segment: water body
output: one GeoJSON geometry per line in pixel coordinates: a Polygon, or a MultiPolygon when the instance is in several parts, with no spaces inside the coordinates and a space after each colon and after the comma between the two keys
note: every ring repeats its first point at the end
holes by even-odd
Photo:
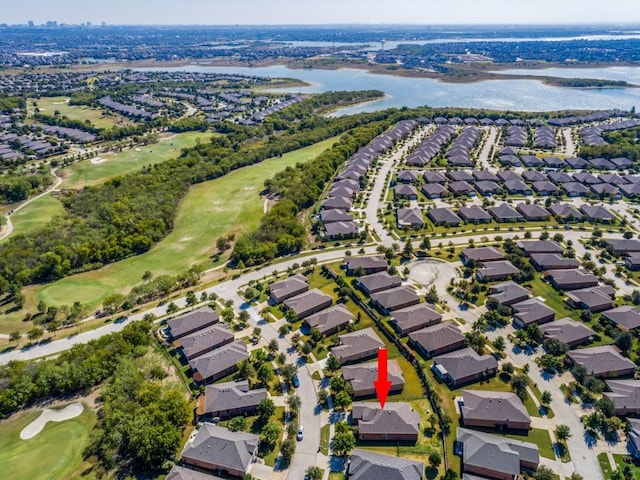
{"type": "MultiPolygon", "coordinates": [[[[259,67],[229,67],[191,65],[175,68],[145,69],[150,70],[177,70],[195,72],[209,72],[274,77],[296,78],[312,84],[308,87],[293,87],[274,91],[292,93],[319,93],[327,91],[377,89],[388,95],[385,99],[339,110],[334,115],[343,115],[375,111],[392,107],[415,107],[419,106],[475,108],[526,111],[551,111],[571,109],[588,110],[610,109],[617,108],[627,110],[636,105],[640,107],[640,88],[592,89],[579,89],[550,86],[536,80],[490,80],[473,83],[456,84],[425,78],[413,78],[376,74],[357,69],[321,70],[307,69],[297,70],[281,66],[259,67]]],[[[634,78],[640,78],[640,67],[629,67],[627,74],[631,83],[634,78]]],[[[602,75],[610,69],[594,69],[591,78],[608,78],[602,75]]],[[[581,70],[567,70],[577,77],[586,76],[581,70]]],[[[535,70],[526,73],[545,71],[535,70]]]]}
{"type": "Polygon", "coordinates": [[[535,70],[517,69],[502,70],[496,73],[519,75],[542,76],[550,76],[564,78],[584,78],[599,79],[619,81],[626,81],[630,83],[640,85],[640,67],[618,67],[596,68],[559,68],[533,69],[535,70]]]}

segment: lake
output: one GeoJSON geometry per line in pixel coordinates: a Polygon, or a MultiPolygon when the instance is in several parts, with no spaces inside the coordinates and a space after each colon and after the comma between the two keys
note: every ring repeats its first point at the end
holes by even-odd
{"type": "MultiPolygon", "coordinates": [[[[230,67],[189,65],[184,67],[145,69],[143,70],[177,70],[195,72],[210,72],[275,77],[296,78],[312,84],[308,87],[295,87],[273,91],[293,93],[315,93],[340,90],[363,90],[374,89],[382,91],[388,96],[384,99],[339,110],[334,115],[342,115],[375,111],[392,107],[414,107],[426,105],[434,107],[450,107],[529,111],[624,109],[628,110],[635,106],[640,106],[640,88],[592,89],[579,89],[550,86],[536,80],[490,80],[473,83],[448,83],[426,78],[411,78],[388,75],[374,74],[358,69],[323,70],[319,69],[290,69],[284,66],[254,67],[230,67]]],[[[610,68],[590,69],[588,75],[581,69],[564,69],[574,77],[607,78],[606,74],[632,82],[634,78],[640,79],[640,67],[615,67],[610,68]],[[625,68],[621,74],[619,68],[625,68]]],[[[550,75],[544,70],[526,70],[530,75],[550,75]]]]}

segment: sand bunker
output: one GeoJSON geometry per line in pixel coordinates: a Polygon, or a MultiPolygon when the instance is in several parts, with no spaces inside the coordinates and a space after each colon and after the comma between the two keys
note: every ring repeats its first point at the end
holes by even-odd
{"type": "Polygon", "coordinates": [[[73,403],[62,409],[56,410],[48,409],[44,409],[41,415],[22,430],[19,437],[24,440],[31,439],[40,433],[44,428],[48,422],[60,422],[80,416],[82,414],[84,407],[81,403],[73,403]]]}
{"type": "Polygon", "coordinates": [[[101,157],[95,157],[91,159],[90,162],[95,165],[101,163],[107,160],[101,157]]]}

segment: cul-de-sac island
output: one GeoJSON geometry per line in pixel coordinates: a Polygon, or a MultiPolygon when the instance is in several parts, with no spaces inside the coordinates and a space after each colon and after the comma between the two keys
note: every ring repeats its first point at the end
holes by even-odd
{"type": "Polygon", "coordinates": [[[268,480],[563,480],[640,479],[640,114],[639,26],[267,26],[169,27],[25,22],[0,27],[0,477],[11,480],[67,479],[268,480]]]}

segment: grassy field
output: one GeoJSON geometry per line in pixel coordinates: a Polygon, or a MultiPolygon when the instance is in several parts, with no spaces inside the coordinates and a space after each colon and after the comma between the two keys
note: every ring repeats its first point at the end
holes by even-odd
{"type": "Polygon", "coordinates": [[[85,409],[82,415],[74,419],[58,423],[48,423],[44,430],[34,438],[27,440],[22,440],[19,436],[22,429],[40,415],[40,412],[32,412],[19,416],[14,419],[0,423],[0,428],[3,432],[0,436],[0,471],[5,472],[2,477],[14,480],[38,480],[66,478],[78,478],[85,467],[82,453],[88,442],[89,434],[96,420],[95,414],[91,410],[85,409]]]}
{"type": "Polygon", "coordinates": [[[42,197],[32,202],[24,208],[16,212],[11,218],[14,228],[12,235],[8,238],[17,234],[26,233],[47,223],[56,215],[61,215],[64,211],[62,204],[54,197],[49,194],[42,197]]]}
{"type": "MultiPolygon", "coordinates": [[[[624,471],[625,467],[629,467],[636,480],[640,478],[640,464],[631,462],[632,463],[625,463],[624,458],[627,457],[619,454],[613,454],[614,460],[620,471],[624,471]]],[[[597,457],[600,459],[600,456],[597,457]]]]}
{"type": "Polygon", "coordinates": [[[102,162],[94,164],[89,159],[76,163],[61,171],[64,178],[62,188],[80,188],[84,186],[101,183],[112,177],[138,170],[145,166],[160,163],[178,157],[183,149],[195,146],[197,141],[206,142],[212,137],[213,133],[193,132],[180,133],[162,138],[159,143],[152,144],[122,151],[118,153],[101,154],[102,162]]]}
{"type": "Polygon", "coordinates": [[[605,479],[611,478],[612,470],[610,462],[609,462],[607,454],[603,452],[603,453],[598,454],[598,460],[603,474],[605,479]]]}
{"type": "MultiPolygon", "coordinates": [[[[53,116],[55,111],[60,112],[60,115],[65,116],[72,120],[84,121],[89,120],[94,127],[101,128],[110,128],[114,126],[123,126],[132,124],[127,119],[113,112],[103,112],[102,110],[84,106],[70,106],[68,103],[68,97],[44,97],[36,101],[41,114],[53,116]]],[[[33,115],[34,111],[32,98],[27,102],[28,106],[28,114],[33,115]]]]}
{"type": "MultiPolygon", "coordinates": [[[[180,205],[172,232],[145,254],[129,258],[94,271],[68,277],[44,286],[33,286],[23,290],[27,298],[26,307],[34,307],[38,300],[43,300],[49,305],[68,305],[78,301],[93,308],[100,306],[102,299],[108,294],[121,291],[125,292],[141,281],[142,274],[149,269],[155,276],[163,274],[175,275],[186,270],[193,264],[202,264],[206,269],[214,266],[209,257],[215,253],[215,239],[222,235],[241,232],[257,226],[263,215],[264,204],[258,193],[263,187],[263,182],[287,166],[312,159],[335,142],[336,137],[314,145],[230,173],[222,178],[193,186],[180,205]]],[[[15,316],[22,318],[25,312],[17,312],[15,316]]]]}

